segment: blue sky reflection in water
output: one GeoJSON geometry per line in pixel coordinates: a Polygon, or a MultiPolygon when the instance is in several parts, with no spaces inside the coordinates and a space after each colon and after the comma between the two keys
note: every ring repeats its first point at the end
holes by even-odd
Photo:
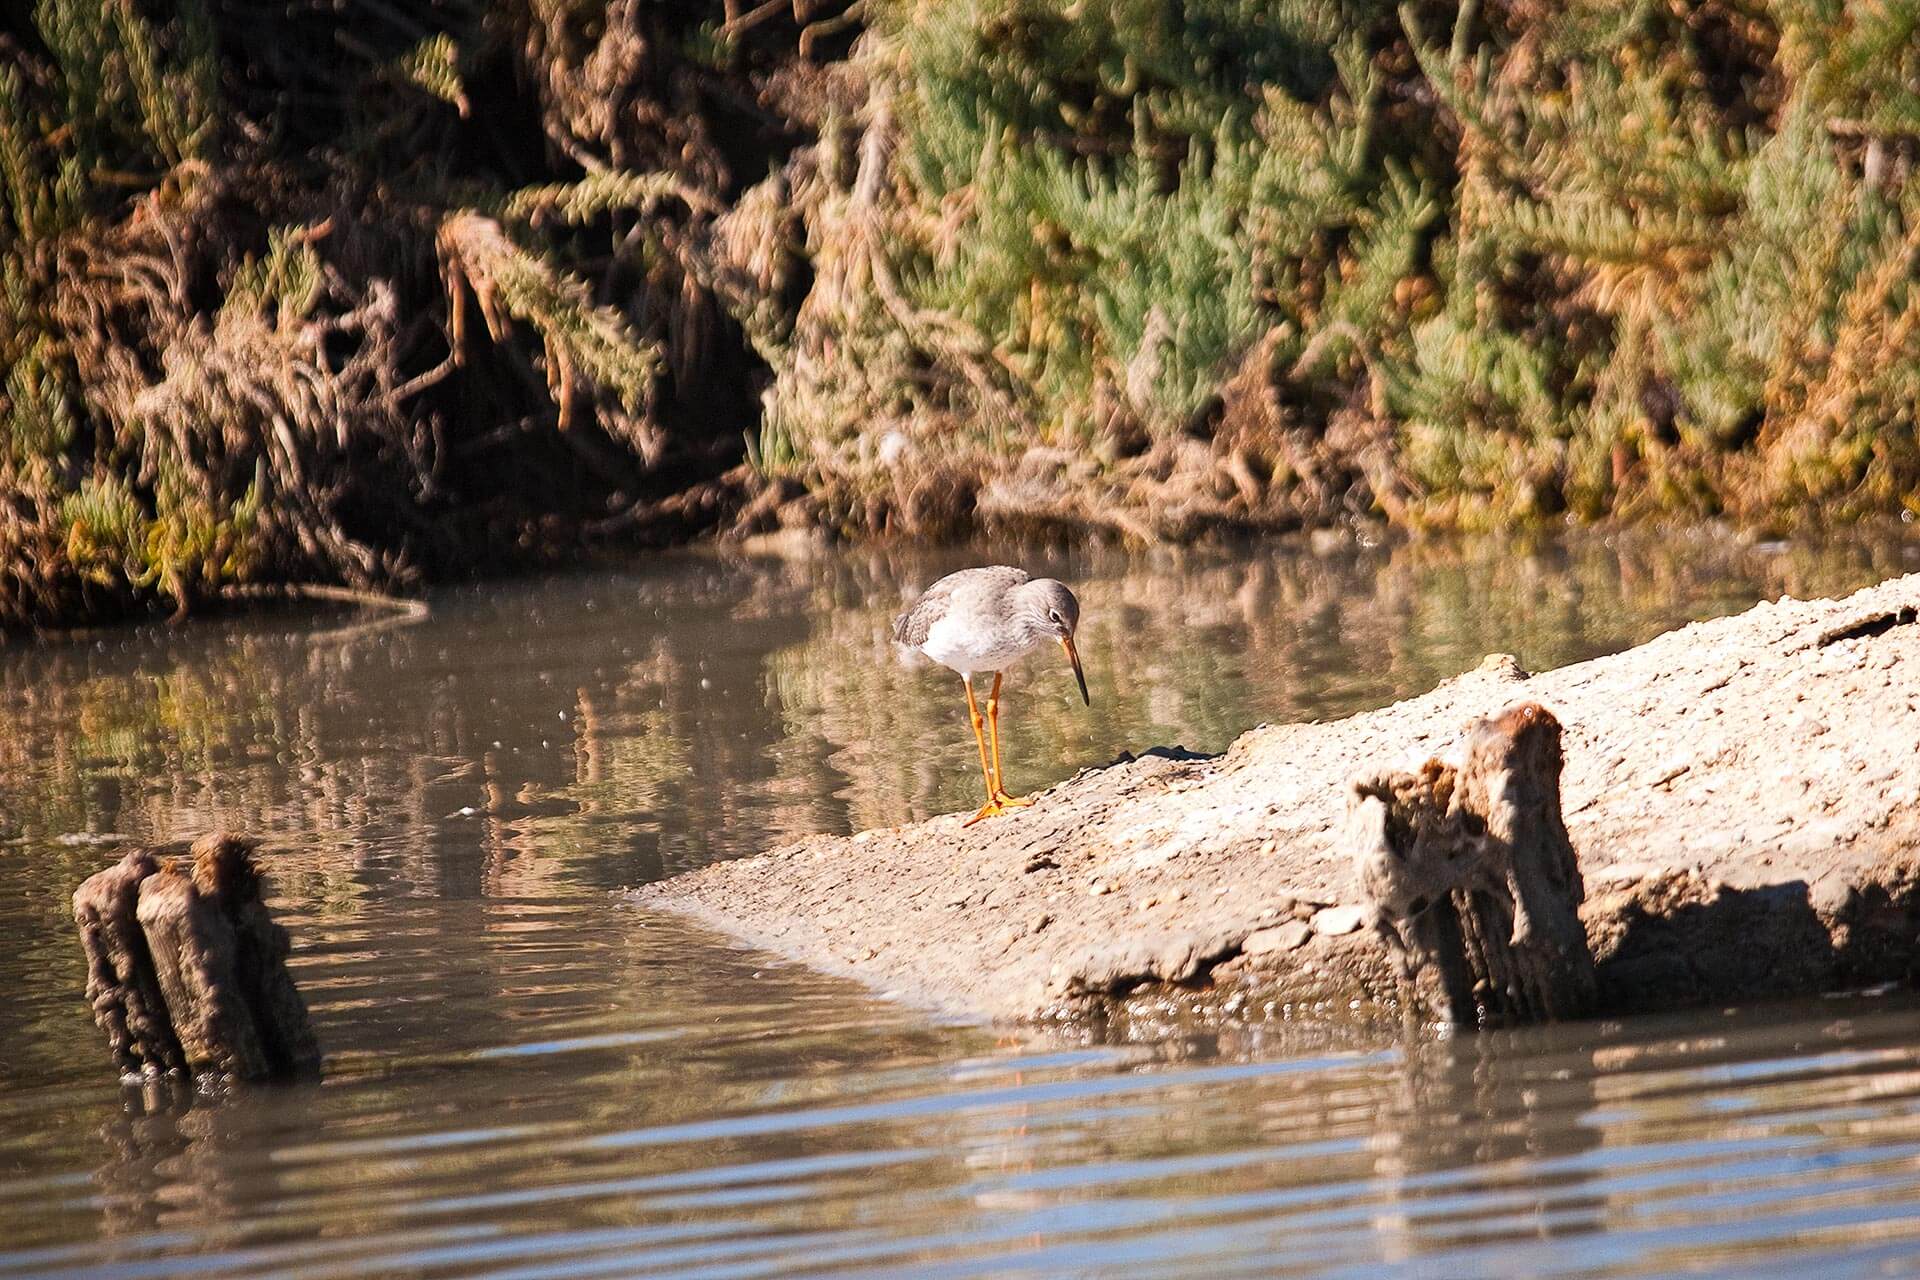
{"type": "MultiPolygon", "coordinates": [[[[805,833],[899,821],[973,803],[973,749],[950,678],[894,664],[883,624],[914,589],[971,558],[851,553],[804,566],[668,557],[635,569],[446,592],[427,624],[375,631],[306,615],[123,630],[5,651],[0,673],[0,1275],[1350,1275],[1354,1276],[1881,1275],[1920,1272],[1920,1004],[1894,994],[1457,1038],[1403,1047],[1328,1028],[1251,1029],[1112,1048],[931,1023],[880,999],[623,906],[609,890],[805,833]],[[85,1009],[65,895],[123,840],[188,836],[221,825],[265,836],[273,888],[330,1063],[327,1082],[145,1114],[116,1088],[85,1009]]],[[[1066,671],[1035,662],[1012,685],[1006,721],[1010,781],[1028,787],[1157,741],[1215,750],[1254,721],[1337,715],[1417,691],[1499,649],[1536,668],[1579,659],[1767,595],[1835,592],[1920,566],[1920,546],[1892,535],[1754,548],[1707,535],[1612,545],[1398,549],[1317,557],[1287,548],[1126,560],[1106,553],[1035,560],[1081,587],[1092,711],[1081,708],[1066,671]]]]}

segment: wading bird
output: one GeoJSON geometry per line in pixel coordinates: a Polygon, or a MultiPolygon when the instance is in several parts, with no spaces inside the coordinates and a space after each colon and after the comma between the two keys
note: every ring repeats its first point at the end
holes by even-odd
{"type": "Polygon", "coordinates": [[[959,571],[936,581],[914,605],[893,621],[893,639],[960,674],[986,786],[986,802],[964,826],[1032,802],[1009,795],[1002,782],[997,720],[1002,674],[1007,667],[1048,642],[1060,643],[1071,665],[1085,704],[1091,703],[1074,640],[1079,614],[1078,600],[1064,584],[1054,579],[1032,579],[1025,571],[1011,566],[997,565],[959,571]],[[974,676],[993,674],[984,721],[974,692],[974,676]]]}

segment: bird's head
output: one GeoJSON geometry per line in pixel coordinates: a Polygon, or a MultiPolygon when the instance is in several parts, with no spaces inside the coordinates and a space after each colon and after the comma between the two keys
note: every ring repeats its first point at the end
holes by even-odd
{"type": "Polygon", "coordinates": [[[1040,633],[1050,636],[1060,643],[1073,669],[1084,703],[1090,706],[1090,698],[1074,639],[1080,614],[1079,604],[1073,592],[1062,582],[1052,579],[1034,579],[1020,589],[1030,622],[1040,633]]]}

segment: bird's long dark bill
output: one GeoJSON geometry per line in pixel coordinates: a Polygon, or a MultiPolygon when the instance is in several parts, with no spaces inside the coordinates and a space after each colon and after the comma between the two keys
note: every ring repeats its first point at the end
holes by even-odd
{"type": "Polygon", "coordinates": [[[1071,637],[1063,637],[1060,642],[1070,662],[1085,704],[1090,706],[1090,697],[1077,650],[1071,637]]]}

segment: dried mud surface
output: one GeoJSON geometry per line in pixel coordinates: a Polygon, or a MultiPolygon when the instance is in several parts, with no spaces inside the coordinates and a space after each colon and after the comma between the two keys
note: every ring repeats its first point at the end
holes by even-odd
{"type": "Polygon", "coordinates": [[[1212,758],[1160,750],[1078,774],[1020,812],[964,830],[960,813],[905,827],[806,839],[757,857],[716,865],[634,892],[637,903],[706,922],[748,943],[943,1012],[1005,1020],[1077,1019],[1123,1036],[1171,1020],[1224,1024],[1321,1016],[1331,1009],[1386,1011],[1395,989],[1380,942],[1362,924],[1355,877],[1340,839],[1352,777],[1442,753],[1469,721],[1524,698],[1545,704],[1566,726],[1563,809],[1587,889],[1581,916],[1599,967],[1601,1007],[1614,1012],[1840,988],[1908,978],[1916,951],[1915,865],[1920,847],[1920,574],[1829,601],[1764,603],[1740,615],[1688,626],[1626,652],[1531,677],[1501,655],[1421,696],[1335,722],[1258,727],[1212,758]]]}

